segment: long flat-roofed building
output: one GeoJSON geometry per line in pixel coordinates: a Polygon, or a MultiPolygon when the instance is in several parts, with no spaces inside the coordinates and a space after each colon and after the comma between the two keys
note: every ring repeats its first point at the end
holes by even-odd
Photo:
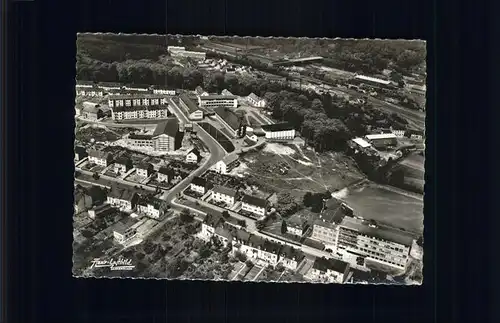
{"type": "Polygon", "coordinates": [[[337,254],[341,256],[347,261],[353,263],[358,261],[358,257],[374,262],[399,269],[405,269],[407,264],[410,251],[414,238],[408,233],[395,229],[379,225],[372,221],[346,216],[339,225],[337,241],[337,254]]]}
{"type": "Polygon", "coordinates": [[[131,95],[113,95],[108,98],[108,104],[110,108],[121,107],[129,107],[148,106],[167,105],[168,103],[166,95],[152,94],[133,94],[131,95]]]}
{"type": "Polygon", "coordinates": [[[397,145],[397,137],[395,134],[391,133],[383,133],[379,134],[374,134],[366,135],[365,137],[369,143],[370,143],[376,148],[384,148],[389,146],[393,146],[397,145]]]}
{"type": "Polygon", "coordinates": [[[293,140],[295,137],[295,130],[293,126],[291,124],[287,123],[276,123],[278,124],[263,125],[262,128],[265,134],[265,138],[269,140],[293,140]]]}
{"type": "Polygon", "coordinates": [[[202,120],[204,117],[205,111],[199,107],[198,106],[188,95],[184,94],[182,94],[179,99],[179,103],[182,108],[188,113],[188,116],[190,120],[202,120]]]}
{"type": "Polygon", "coordinates": [[[198,103],[200,107],[221,107],[236,108],[238,105],[238,101],[236,96],[214,95],[207,95],[205,96],[199,96],[198,99],[198,103]]]}
{"type": "Polygon", "coordinates": [[[152,148],[156,151],[175,151],[181,147],[184,133],[180,131],[179,122],[174,118],[170,118],[165,121],[158,124],[152,134],[137,133],[133,133],[129,135],[127,140],[130,145],[135,147],[152,148]]]}
{"type": "Polygon", "coordinates": [[[235,112],[230,109],[226,107],[221,107],[214,108],[216,118],[234,137],[243,136],[246,128],[246,124],[244,118],[238,116],[235,112]]]}

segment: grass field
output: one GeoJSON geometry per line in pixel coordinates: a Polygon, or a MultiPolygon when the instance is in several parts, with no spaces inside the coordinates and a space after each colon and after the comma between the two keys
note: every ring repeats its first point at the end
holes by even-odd
{"type": "Polygon", "coordinates": [[[400,190],[373,184],[367,184],[349,191],[344,192],[343,196],[338,197],[354,209],[355,214],[367,219],[372,219],[390,226],[403,229],[418,234],[423,233],[423,198],[412,197],[411,194],[407,194],[400,190]]]}
{"type": "Polygon", "coordinates": [[[254,181],[266,191],[278,192],[287,191],[298,199],[302,199],[303,195],[307,192],[319,192],[323,193],[327,190],[334,191],[342,188],[358,180],[364,176],[355,168],[351,160],[340,154],[328,153],[320,154],[304,149],[302,150],[297,147],[272,143],[268,143],[263,149],[255,152],[248,153],[242,158],[247,167],[241,175],[254,181]]]}

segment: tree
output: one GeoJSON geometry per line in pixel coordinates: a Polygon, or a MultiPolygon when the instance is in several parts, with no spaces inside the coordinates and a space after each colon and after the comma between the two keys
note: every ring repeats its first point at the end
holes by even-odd
{"type": "Polygon", "coordinates": [[[318,112],[323,111],[323,104],[320,99],[316,98],[312,101],[311,105],[311,109],[318,112]]]}
{"type": "Polygon", "coordinates": [[[180,219],[182,223],[188,223],[192,221],[193,220],[193,216],[188,209],[186,209],[186,208],[182,210],[180,214],[180,219]]]}
{"type": "Polygon", "coordinates": [[[100,175],[98,173],[94,172],[92,176],[92,177],[94,180],[98,180],[100,177],[100,175]]]}
{"type": "Polygon", "coordinates": [[[420,236],[416,241],[417,245],[421,247],[423,247],[423,236],[420,236]]]}
{"type": "Polygon", "coordinates": [[[250,268],[254,266],[251,260],[247,260],[246,259],[245,264],[248,268],[250,268]]]}
{"type": "Polygon", "coordinates": [[[241,219],[237,221],[237,224],[242,227],[245,228],[246,226],[246,222],[245,220],[241,220],[241,219]]]}
{"type": "Polygon", "coordinates": [[[230,216],[229,212],[226,210],[224,210],[221,214],[223,218],[228,219],[230,216]]]}
{"type": "Polygon", "coordinates": [[[285,220],[282,221],[281,229],[281,233],[283,234],[287,232],[287,224],[285,220]]]}
{"type": "Polygon", "coordinates": [[[312,193],[310,192],[306,192],[303,198],[303,202],[304,206],[309,207],[312,205],[312,193]]]}
{"type": "Polygon", "coordinates": [[[144,250],[146,254],[150,254],[154,251],[157,246],[158,245],[156,245],[150,241],[146,241],[143,247],[144,250]]]}
{"type": "Polygon", "coordinates": [[[141,261],[145,258],[145,254],[143,252],[139,252],[136,254],[136,258],[140,261],[141,261]]]}

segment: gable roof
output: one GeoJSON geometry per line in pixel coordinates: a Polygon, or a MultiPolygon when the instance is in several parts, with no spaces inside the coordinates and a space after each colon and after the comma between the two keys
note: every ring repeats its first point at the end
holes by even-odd
{"type": "Polygon", "coordinates": [[[90,149],[88,155],[91,157],[93,157],[101,159],[107,159],[113,156],[109,153],[101,150],[90,149]]]}
{"type": "Polygon", "coordinates": [[[238,160],[238,155],[236,154],[230,154],[232,155],[228,155],[221,160],[221,161],[227,165],[229,165],[234,162],[238,160]]]}
{"type": "Polygon", "coordinates": [[[201,156],[201,155],[198,149],[196,148],[194,148],[190,150],[187,154],[194,153],[199,159],[201,156]]]}
{"type": "Polygon", "coordinates": [[[83,154],[87,154],[86,149],[84,147],[80,146],[75,146],[74,150],[75,154],[79,154],[79,155],[83,154]]]}
{"type": "Polygon", "coordinates": [[[216,186],[215,186],[212,191],[216,193],[218,193],[229,196],[234,197],[236,196],[236,190],[232,189],[222,186],[218,186],[220,185],[216,186]]]}
{"type": "Polygon", "coordinates": [[[134,192],[134,191],[123,188],[119,188],[113,187],[109,193],[108,194],[109,197],[116,198],[122,200],[130,201],[138,194],[134,192]]]}
{"type": "Polygon", "coordinates": [[[229,90],[225,89],[223,91],[222,89],[221,95],[228,96],[234,96],[229,90]]]}
{"type": "Polygon", "coordinates": [[[294,260],[298,263],[303,259],[304,259],[305,255],[302,251],[296,249],[288,245],[284,245],[280,250],[280,256],[281,256],[287,259],[294,260]]]}
{"type": "Polygon", "coordinates": [[[203,221],[203,223],[207,225],[208,226],[215,228],[219,226],[220,224],[224,222],[224,220],[220,215],[212,214],[211,215],[210,213],[206,215],[203,221]]]}
{"type": "Polygon", "coordinates": [[[138,203],[138,204],[146,206],[149,205],[153,206],[154,209],[159,210],[165,206],[165,201],[154,197],[155,196],[150,195],[146,195],[146,196],[141,197],[138,203]]]}
{"type": "Polygon", "coordinates": [[[267,200],[258,197],[245,194],[242,199],[242,202],[247,203],[251,205],[256,206],[263,208],[265,208],[267,205],[267,200]]]}
{"type": "Polygon", "coordinates": [[[229,230],[223,226],[220,226],[216,228],[214,233],[217,235],[221,236],[229,240],[233,239],[232,238],[232,236],[229,230]]]}
{"type": "Polygon", "coordinates": [[[126,165],[130,164],[132,163],[132,159],[131,161],[130,157],[126,156],[122,156],[120,157],[115,160],[115,164],[126,165]]]}
{"type": "Polygon", "coordinates": [[[329,269],[340,273],[345,273],[346,270],[348,266],[348,263],[336,259],[316,258],[314,264],[313,263],[313,268],[323,272],[325,272],[329,269]]]}
{"type": "Polygon", "coordinates": [[[199,186],[206,187],[208,182],[207,181],[206,179],[196,176],[196,178],[195,176],[191,182],[191,183],[197,186],[199,186]]]}
{"type": "Polygon", "coordinates": [[[205,92],[201,86],[197,86],[195,90],[195,92],[197,95],[201,95],[205,92]]]}
{"type": "Polygon", "coordinates": [[[253,100],[258,101],[262,100],[262,99],[252,92],[253,93],[251,93],[247,96],[253,100]]]}
{"type": "Polygon", "coordinates": [[[251,235],[248,241],[247,245],[254,248],[261,249],[264,244],[266,240],[262,238],[255,235],[251,235]]]}
{"type": "Polygon", "coordinates": [[[245,244],[247,244],[251,236],[251,234],[244,230],[238,229],[237,229],[234,234],[235,239],[244,243],[245,244]]]}
{"type": "Polygon", "coordinates": [[[226,107],[220,106],[214,109],[215,113],[229,125],[233,130],[237,130],[240,126],[241,125],[245,123],[244,118],[241,118],[237,115],[230,109],[226,107]]]}
{"type": "Polygon", "coordinates": [[[153,169],[153,165],[150,163],[144,162],[139,163],[136,167],[138,169],[148,170],[153,169]]]}
{"type": "Polygon", "coordinates": [[[179,125],[177,119],[173,118],[170,118],[165,121],[160,123],[157,125],[153,134],[153,137],[165,134],[171,137],[176,137],[179,131],[179,125]]]}
{"type": "Polygon", "coordinates": [[[189,112],[190,113],[192,113],[196,111],[201,110],[198,106],[188,95],[184,94],[180,95],[179,99],[186,105],[189,112]]]}
{"type": "Polygon", "coordinates": [[[174,174],[174,170],[172,168],[163,166],[159,168],[158,173],[160,173],[166,175],[172,176],[174,174]]]}
{"type": "Polygon", "coordinates": [[[282,246],[281,244],[269,240],[265,240],[262,246],[262,250],[266,251],[267,252],[272,253],[276,255],[278,255],[282,246]]]}
{"type": "Polygon", "coordinates": [[[292,125],[286,122],[282,123],[278,123],[274,124],[264,125],[261,126],[262,130],[267,131],[280,131],[293,130],[294,128],[292,125]]]}

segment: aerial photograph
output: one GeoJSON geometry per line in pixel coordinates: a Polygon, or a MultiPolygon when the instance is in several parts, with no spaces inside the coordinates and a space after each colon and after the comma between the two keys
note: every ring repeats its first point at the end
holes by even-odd
{"type": "Polygon", "coordinates": [[[73,250],[73,276],[85,278],[130,278],[253,282],[418,285],[423,284],[423,259],[426,86],[426,42],[419,40],[393,40],[200,36],[85,33],[76,36],[75,116],[73,250]]]}

